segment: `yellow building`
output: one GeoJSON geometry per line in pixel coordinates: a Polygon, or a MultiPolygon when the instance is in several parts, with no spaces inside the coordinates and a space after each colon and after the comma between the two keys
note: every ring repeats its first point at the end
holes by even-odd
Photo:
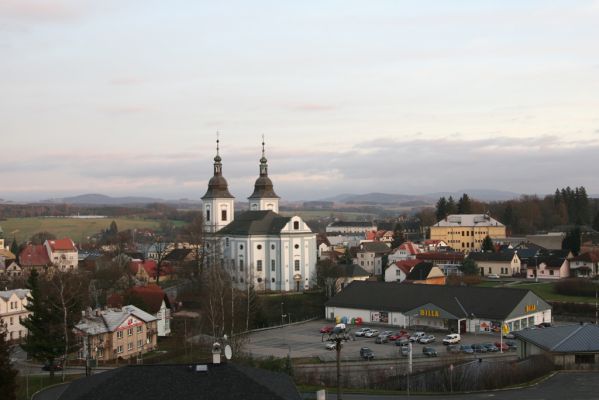
{"type": "Polygon", "coordinates": [[[448,216],[430,227],[430,240],[442,240],[455,250],[467,252],[480,250],[484,239],[487,235],[492,239],[501,239],[506,237],[506,228],[503,224],[486,214],[456,214],[448,216]]]}

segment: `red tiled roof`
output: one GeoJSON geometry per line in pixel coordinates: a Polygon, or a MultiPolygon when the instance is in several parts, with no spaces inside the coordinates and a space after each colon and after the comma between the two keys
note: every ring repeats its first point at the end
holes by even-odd
{"type": "Polygon", "coordinates": [[[413,242],[409,241],[405,242],[399,246],[399,249],[408,251],[411,255],[414,255],[420,253],[419,249],[418,248],[413,242]]]}
{"type": "Polygon", "coordinates": [[[46,250],[43,245],[35,245],[29,244],[20,252],[19,257],[19,263],[24,267],[45,266],[50,264],[50,259],[48,255],[46,250]]]}
{"type": "Polygon", "coordinates": [[[61,239],[51,240],[47,240],[48,245],[49,245],[52,251],[77,251],[77,247],[76,249],[74,242],[69,238],[63,238],[61,239]]]}
{"type": "Polygon", "coordinates": [[[570,261],[579,261],[595,263],[599,262],[599,252],[585,252],[571,259],[570,261]]]}
{"type": "MultiPolygon", "coordinates": [[[[156,278],[157,261],[150,259],[148,259],[144,261],[131,261],[129,264],[129,268],[132,274],[137,274],[139,267],[143,267],[150,278],[156,278]]],[[[169,263],[163,262],[161,268],[160,272],[160,276],[164,276],[172,274],[174,272],[173,267],[169,263]]]]}
{"type": "Polygon", "coordinates": [[[441,241],[442,240],[438,240],[428,239],[429,240],[425,240],[424,243],[426,245],[435,245],[440,243],[441,241]]]}
{"type": "MultiPolygon", "coordinates": [[[[147,286],[137,286],[129,289],[127,293],[129,297],[135,297],[142,301],[144,304],[139,304],[140,308],[151,314],[155,314],[160,310],[163,299],[168,309],[170,306],[170,302],[164,291],[157,285],[152,284],[147,286]]],[[[122,307],[125,296],[116,293],[107,298],[107,305],[110,307],[122,307]]]]}
{"type": "Polygon", "coordinates": [[[377,232],[373,231],[369,231],[365,233],[365,240],[375,240],[377,237],[377,232]]]}
{"type": "Polygon", "coordinates": [[[404,260],[398,261],[395,263],[399,269],[401,269],[406,275],[410,273],[411,269],[416,265],[422,262],[420,261],[422,260],[412,259],[410,260],[404,260]]]}

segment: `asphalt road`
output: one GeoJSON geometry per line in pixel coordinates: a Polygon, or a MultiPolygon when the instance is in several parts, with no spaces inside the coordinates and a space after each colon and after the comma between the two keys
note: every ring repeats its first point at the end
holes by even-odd
{"type": "MultiPolygon", "coordinates": [[[[495,400],[580,400],[599,399],[599,372],[560,372],[546,380],[534,386],[528,388],[492,391],[469,394],[459,394],[423,395],[412,396],[400,395],[373,395],[343,394],[342,398],[349,400],[370,400],[383,399],[406,400],[410,399],[423,400],[438,400],[447,398],[453,400],[480,400],[484,399],[495,400]]],[[[327,400],[333,400],[337,398],[335,393],[327,393],[327,400]]],[[[316,394],[304,394],[305,399],[314,399],[316,394]]]]}

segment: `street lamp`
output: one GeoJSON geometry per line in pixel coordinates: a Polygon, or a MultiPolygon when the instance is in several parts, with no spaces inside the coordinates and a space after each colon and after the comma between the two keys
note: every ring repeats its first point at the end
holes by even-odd
{"type": "Polygon", "coordinates": [[[534,260],[535,258],[535,282],[538,283],[538,253],[535,253],[534,260]]]}
{"type": "Polygon", "coordinates": [[[340,355],[343,340],[344,341],[347,341],[348,335],[345,324],[338,324],[329,334],[328,340],[335,343],[336,357],[337,379],[337,400],[342,400],[341,385],[340,355]]]}

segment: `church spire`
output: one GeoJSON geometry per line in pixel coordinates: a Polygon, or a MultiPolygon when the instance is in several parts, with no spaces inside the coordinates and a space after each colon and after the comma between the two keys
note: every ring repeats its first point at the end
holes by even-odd
{"type": "Polygon", "coordinates": [[[265,148],[264,135],[262,135],[262,156],[260,160],[260,176],[268,176],[268,173],[267,168],[268,170],[267,160],[265,156],[265,148]]]}
{"type": "Polygon", "coordinates": [[[220,142],[219,137],[219,133],[217,130],[216,149],[216,155],[214,158],[214,174],[215,176],[220,175],[222,175],[222,159],[219,154],[219,144],[220,142]]]}

